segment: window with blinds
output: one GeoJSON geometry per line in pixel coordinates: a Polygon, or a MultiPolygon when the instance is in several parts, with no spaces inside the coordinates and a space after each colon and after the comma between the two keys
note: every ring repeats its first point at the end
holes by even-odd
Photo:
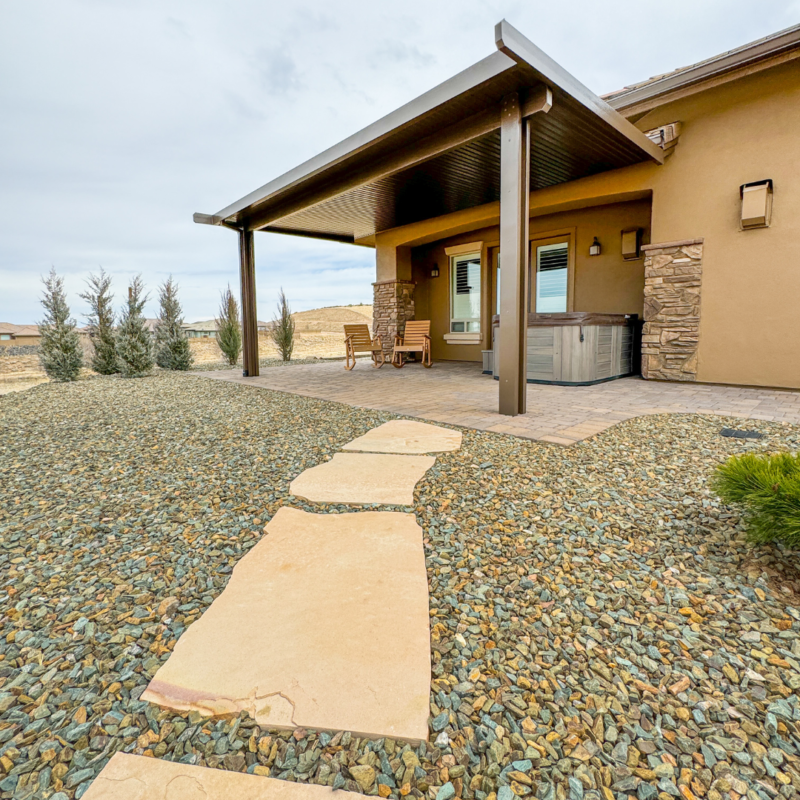
{"type": "Polygon", "coordinates": [[[568,248],[568,241],[554,244],[543,245],[536,248],[536,279],[535,312],[540,313],[562,313],[567,311],[567,282],[569,257],[568,248]]]}
{"type": "Polygon", "coordinates": [[[481,274],[480,253],[474,253],[455,256],[451,257],[451,319],[450,332],[455,333],[480,333],[481,281],[481,274]]]}

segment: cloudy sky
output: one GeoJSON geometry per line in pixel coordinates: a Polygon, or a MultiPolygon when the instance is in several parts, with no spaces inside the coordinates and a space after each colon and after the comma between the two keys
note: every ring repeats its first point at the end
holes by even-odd
{"type": "MultiPolygon", "coordinates": [[[[239,0],[235,2],[107,0],[0,0],[0,321],[23,323],[39,320],[40,275],[54,266],[65,278],[73,311],[80,321],[85,307],[78,297],[87,275],[101,266],[113,274],[119,301],[131,276],[140,272],[151,291],[171,273],[178,279],[187,320],[213,317],[221,288],[237,282],[236,235],[230,230],[192,224],[192,212],[214,212],[493,52],[493,24],[505,17],[595,92],[601,93],[727,50],[800,21],[800,0],[671,0],[668,4],[626,0],[404,0],[400,2],[357,0],[239,0]]],[[[259,233],[256,237],[259,318],[271,318],[278,289],[283,285],[295,310],[371,300],[375,252],[362,248],[259,233]]]]}

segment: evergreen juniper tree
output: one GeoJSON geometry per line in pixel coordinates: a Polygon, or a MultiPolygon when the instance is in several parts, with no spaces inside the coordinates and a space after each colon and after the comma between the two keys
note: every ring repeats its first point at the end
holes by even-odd
{"type": "Polygon", "coordinates": [[[219,316],[215,321],[217,326],[216,337],[217,343],[230,365],[235,365],[241,352],[242,344],[242,337],[238,305],[229,285],[227,290],[222,293],[219,316]]]}
{"type": "Polygon", "coordinates": [[[152,338],[142,312],[148,297],[143,294],[144,287],[140,274],[133,279],[129,287],[127,304],[123,307],[117,332],[116,347],[120,370],[123,377],[142,377],[150,373],[154,365],[153,346],[152,338]]]}
{"type": "Polygon", "coordinates": [[[86,316],[89,324],[89,334],[94,350],[91,362],[92,369],[99,374],[107,375],[114,374],[119,371],[117,360],[114,326],[113,295],[110,291],[111,277],[101,268],[99,276],[91,274],[87,282],[88,290],[79,296],[90,305],[90,313],[86,316]]]}
{"type": "Polygon", "coordinates": [[[273,321],[273,325],[270,331],[270,335],[281,357],[282,361],[286,362],[290,361],[293,349],[294,342],[295,322],[292,316],[288,301],[282,287],[279,294],[278,309],[278,313],[273,321]]]}
{"type": "Polygon", "coordinates": [[[40,350],[40,360],[48,377],[55,381],[63,382],[76,380],[83,363],[83,352],[74,319],[70,318],[70,312],[67,302],[62,278],[57,276],[53,267],[48,276],[42,279],[45,289],[41,302],[45,310],[45,318],[38,324],[41,337],[40,350]]]}
{"type": "Polygon", "coordinates": [[[183,327],[182,310],[177,295],[178,286],[171,275],[159,289],[159,297],[160,309],[159,316],[155,329],[155,341],[156,363],[164,369],[185,371],[189,369],[193,362],[193,358],[186,333],[183,327]]]}

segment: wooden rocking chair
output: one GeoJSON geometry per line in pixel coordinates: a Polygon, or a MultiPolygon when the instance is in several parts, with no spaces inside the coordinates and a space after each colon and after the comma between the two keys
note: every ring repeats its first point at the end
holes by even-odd
{"type": "Polygon", "coordinates": [[[356,353],[368,352],[372,355],[373,367],[380,368],[385,362],[380,336],[371,337],[370,331],[367,324],[344,324],[346,355],[345,370],[352,370],[356,362],[356,353]]]}
{"type": "Polygon", "coordinates": [[[396,335],[393,351],[392,365],[397,368],[402,368],[404,364],[404,354],[420,352],[422,356],[422,365],[427,368],[432,367],[431,354],[430,320],[412,320],[405,323],[404,336],[396,335]]]}

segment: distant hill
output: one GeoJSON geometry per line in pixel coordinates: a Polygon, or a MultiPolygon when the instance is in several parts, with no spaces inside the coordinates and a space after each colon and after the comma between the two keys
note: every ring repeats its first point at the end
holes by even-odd
{"type": "Polygon", "coordinates": [[[372,327],[373,305],[359,305],[357,306],[338,306],[309,310],[292,314],[295,321],[297,333],[314,332],[329,332],[338,333],[342,331],[344,324],[352,324],[365,323],[372,327]]]}

